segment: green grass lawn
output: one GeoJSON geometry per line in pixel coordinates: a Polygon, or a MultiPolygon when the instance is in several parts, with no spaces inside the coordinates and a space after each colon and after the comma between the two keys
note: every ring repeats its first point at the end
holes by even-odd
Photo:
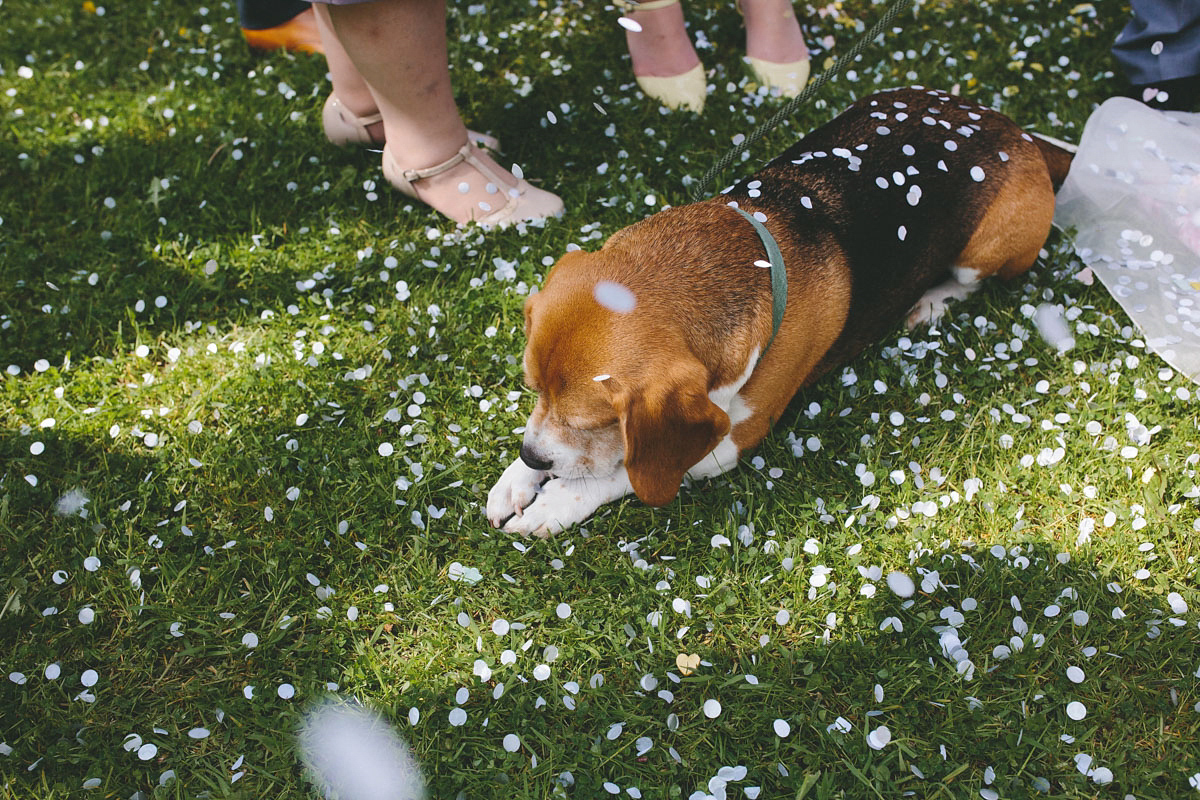
{"type": "MultiPolygon", "coordinates": [[[[1197,388],[1155,357],[1103,287],[1077,281],[1082,264],[1059,233],[1026,279],[981,290],[932,331],[899,332],[802,395],[751,460],[656,510],[629,499],[549,541],[518,539],[487,527],[485,491],[515,455],[531,399],[520,382],[522,300],[568,245],[596,249],[605,237],[667,204],[681,204],[712,162],[781,104],[756,92],[741,63],[741,23],[731,3],[688,3],[714,89],[704,115],[662,112],[635,90],[614,12],[599,3],[501,2],[452,8],[449,25],[456,86],[469,125],[501,136],[505,160],[566,199],[563,219],[506,232],[459,231],[386,186],[375,154],[329,147],[318,122],[328,86],[322,58],[246,52],[231,4],[6,2],[0,7],[0,425],[0,798],[315,797],[297,760],[294,731],[306,708],[333,692],[380,710],[411,744],[435,798],[1189,797],[1200,774],[1200,627],[1197,388]],[[1030,316],[1039,303],[1062,306],[1075,329],[1076,349],[1061,355],[1040,339],[1030,316]],[[888,588],[891,572],[916,583],[907,599],[888,588]]],[[[1076,141],[1093,106],[1121,89],[1107,50],[1128,14],[1122,3],[928,1],[722,180],[748,171],[863,93],[911,83],[954,88],[1043,133],[1076,141]]],[[[883,5],[846,0],[824,14],[801,2],[817,70],[881,15],[883,5]]]]}

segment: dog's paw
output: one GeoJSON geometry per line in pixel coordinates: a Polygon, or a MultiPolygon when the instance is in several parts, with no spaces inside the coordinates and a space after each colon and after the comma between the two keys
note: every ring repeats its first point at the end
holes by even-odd
{"type": "Polygon", "coordinates": [[[926,298],[922,298],[909,312],[906,318],[905,325],[906,330],[913,331],[920,327],[931,323],[941,318],[946,313],[947,305],[926,302],[926,298]]]}
{"type": "Polygon", "coordinates": [[[519,457],[506,469],[488,494],[486,509],[488,520],[493,527],[499,528],[511,518],[519,518],[525,509],[533,503],[539,488],[546,479],[546,473],[531,469],[519,457]]]}
{"type": "Polygon", "coordinates": [[[624,467],[607,476],[571,479],[553,478],[547,481],[541,486],[533,503],[507,521],[503,530],[522,534],[547,537],[588,519],[600,506],[634,492],[624,467]]]}
{"type": "Polygon", "coordinates": [[[504,526],[505,531],[527,536],[531,535],[546,538],[590,517],[600,504],[589,489],[588,481],[553,478],[541,485],[534,501],[517,514],[511,517],[504,526]]]}
{"type": "Polygon", "coordinates": [[[950,302],[964,299],[975,289],[974,285],[960,283],[954,280],[950,280],[927,291],[917,302],[910,311],[906,320],[907,330],[913,330],[919,326],[935,322],[945,315],[949,307],[950,302]]]}

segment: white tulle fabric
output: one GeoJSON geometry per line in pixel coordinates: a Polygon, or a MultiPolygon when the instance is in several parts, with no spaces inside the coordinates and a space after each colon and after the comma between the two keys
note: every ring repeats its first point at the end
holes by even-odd
{"type": "Polygon", "coordinates": [[[1076,252],[1141,329],[1148,347],[1176,369],[1200,383],[1200,114],[1156,111],[1128,98],[1113,98],[1103,103],[1088,121],[1070,173],[1058,196],[1055,225],[1074,234],[1076,252]]]}

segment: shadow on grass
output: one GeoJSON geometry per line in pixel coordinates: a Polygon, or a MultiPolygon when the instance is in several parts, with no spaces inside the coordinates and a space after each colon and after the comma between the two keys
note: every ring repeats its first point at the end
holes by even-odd
{"type": "MultiPolygon", "coordinates": [[[[182,126],[189,131],[169,140],[159,131],[112,132],[103,139],[104,154],[78,167],[72,160],[73,146],[56,146],[37,153],[16,171],[4,192],[4,239],[0,246],[0,313],[7,321],[5,358],[27,370],[41,357],[57,365],[68,352],[77,360],[107,355],[144,329],[156,335],[181,328],[186,319],[233,326],[251,321],[265,308],[279,308],[298,295],[297,283],[321,268],[329,210],[348,218],[357,217],[360,199],[348,196],[366,162],[361,154],[330,154],[344,165],[320,174],[337,176],[326,193],[289,192],[282,187],[288,176],[302,172],[306,149],[301,141],[274,141],[239,162],[230,157],[232,135],[204,124],[182,126]]],[[[15,143],[0,144],[0,158],[16,160],[15,143]]],[[[387,212],[368,215],[377,225],[387,212]]]]}
{"type": "MultiPolygon", "coordinates": [[[[401,625],[377,638],[356,637],[356,658],[348,665],[346,690],[377,701],[398,722],[410,706],[422,709],[423,726],[407,731],[438,795],[542,797],[562,771],[572,772],[575,796],[602,796],[609,786],[637,787],[649,797],[709,792],[720,767],[746,766],[744,785],[761,785],[766,796],[791,796],[805,786],[817,797],[891,796],[909,789],[924,797],[960,797],[985,787],[984,770],[996,771],[991,785],[1003,795],[1091,796],[1105,774],[1078,771],[1074,757],[1082,751],[1116,775],[1117,786],[1143,796],[1180,797],[1190,775],[1195,689],[1190,673],[1200,652],[1193,629],[1175,626],[1163,597],[1074,559],[1062,564],[1052,549],[1032,539],[994,556],[984,547],[922,552],[909,569],[918,591],[908,603],[882,588],[874,600],[853,597],[850,589],[799,608],[808,575],[780,576],[795,592],[791,625],[745,617],[746,610],[779,605],[778,588],[739,582],[736,575],[713,570],[715,589],[693,597],[690,620],[670,614],[670,596],[649,591],[650,580],[633,569],[600,565],[605,551],[587,543],[568,570],[540,570],[526,559],[492,566],[517,580],[497,610],[493,591],[462,589],[462,607],[486,631],[489,612],[531,625],[525,637],[561,650],[549,682],[527,681],[533,663],[508,669],[497,665],[489,642],[481,652],[429,663],[421,656],[421,627],[401,625]],[[448,727],[444,719],[457,685],[471,687],[464,727],[448,727]],[[471,674],[470,658],[483,658],[497,673],[482,686],[471,674]],[[681,674],[674,657],[681,652],[700,656],[694,675],[681,674]],[[504,754],[497,743],[512,731],[524,742],[518,754],[504,754]],[[548,613],[563,597],[571,600],[572,617],[559,623],[548,613]],[[830,644],[820,644],[824,613],[839,614],[830,644]],[[890,729],[890,743],[875,751],[866,739],[882,725],[890,729]],[[522,726],[479,728],[479,719],[489,717],[522,726]],[[1087,718],[1072,720],[1067,704],[1082,701],[1087,718]],[[675,626],[691,625],[686,646],[675,643],[675,626]],[[652,612],[665,615],[659,630],[644,621],[652,612]],[[852,726],[846,734],[830,728],[841,718],[852,726]],[[720,703],[715,719],[703,710],[713,699],[720,703]],[[787,736],[777,735],[779,718],[787,722],[787,736]],[[1086,677],[1075,684],[1073,666],[1086,677]]],[[[694,575],[681,557],[674,591],[685,595],[694,575]]]]}

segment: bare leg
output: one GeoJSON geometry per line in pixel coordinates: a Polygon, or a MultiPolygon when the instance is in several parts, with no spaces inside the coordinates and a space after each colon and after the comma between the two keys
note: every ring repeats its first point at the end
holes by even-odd
{"type": "MultiPolygon", "coordinates": [[[[352,66],[373,95],[378,111],[382,114],[388,141],[412,166],[424,167],[447,160],[466,140],[466,130],[455,104],[451,86],[445,36],[445,0],[379,0],[371,3],[326,6],[333,30],[352,66]]],[[[341,97],[332,57],[330,66],[339,96],[351,110],[359,111],[349,98],[341,97]]]]}
{"type": "Polygon", "coordinates": [[[682,7],[678,2],[661,8],[632,11],[627,16],[640,27],[640,31],[626,30],[626,39],[635,74],[639,76],[667,77],[682,74],[700,64],[700,60],[693,46],[685,27],[682,7]]]}
{"type": "MultiPolygon", "coordinates": [[[[333,91],[339,102],[355,117],[364,117],[377,113],[377,103],[368,86],[349,57],[333,29],[327,4],[317,2],[312,5],[316,16],[317,28],[320,33],[333,86],[333,91]]],[[[382,143],[384,139],[384,127],[382,121],[368,125],[367,129],[374,143],[382,143]]]]}
{"type": "Polygon", "coordinates": [[[678,0],[649,0],[640,7],[629,11],[626,17],[633,22],[626,30],[626,39],[638,85],[647,96],[657,100],[667,107],[688,109],[699,112],[703,109],[707,88],[705,73],[685,27],[682,8],[678,0]]]}
{"type": "MultiPolygon", "coordinates": [[[[453,98],[446,45],[444,0],[378,0],[372,3],[327,6],[330,24],[343,53],[367,87],[382,118],[386,141],[384,158],[394,171],[427,169],[452,159],[467,143],[468,135],[453,98]]],[[[411,184],[416,196],[450,218],[460,222],[487,217],[491,211],[503,207],[512,193],[519,193],[525,210],[518,210],[513,220],[543,217],[562,210],[556,198],[522,183],[478,148],[471,148],[473,159],[482,164],[486,173],[468,161],[411,184]]],[[[330,59],[331,75],[338,55],[330,59]]],[[[335,74],[335,91],[341,91],[335,74]]]]}
{"type": "Polygon", "coordinates": [[[808,51],[790,0],[739,0],[746,28],[746,52],[749,57],[775,63],[786,63],[808,58],[808,51]]]}

